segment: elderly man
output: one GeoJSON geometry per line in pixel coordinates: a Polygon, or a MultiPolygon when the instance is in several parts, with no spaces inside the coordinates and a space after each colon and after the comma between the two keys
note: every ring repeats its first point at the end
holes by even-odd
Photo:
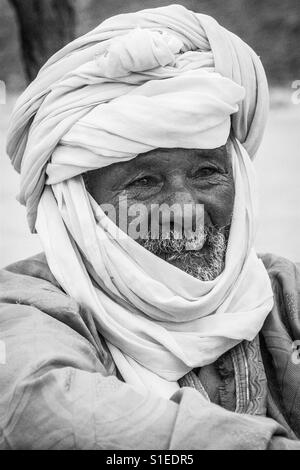
{"type": "Polygon", "coordinates": [[[16,104],[8,139],[8,152],[16,169],[21,173],[20,201],[27,206],[29,226],[38,232],[46,253],[10,266],[1,272],[0,337],[7,356],[0,368],[1,448],[66,449],[257,449],[300,448],[299,361],[293,348],[299,336],[299,272],[291,262],[269,255],[258,258],[254,249],[256,215],[253,159],[261,140],[267,115],[268,93],[264,71],[257,56],[244,42],[210,18],[176,5],[113,17],[86,35],[69,44],[50,59],[16,104]],[[164,210],[175,207],[191,209],[170,217],[168,237],[165,233],[164,210]],[[144,209],[135,218],[137,206],[144,209]],[[191,232],[182,229],[188,221],[191,232]],[[154,235],[153,220],[158,222],[154,235]]]}

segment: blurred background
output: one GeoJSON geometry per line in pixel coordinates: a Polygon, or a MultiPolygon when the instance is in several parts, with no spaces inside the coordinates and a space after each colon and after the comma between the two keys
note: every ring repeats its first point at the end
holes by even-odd
{"type": "Polygon", "coordinates": [[[0,267],[43,250],[36,235],[30,234],[26,221],[25,209],[16,200],[18,189],[18,176],[13,170],[5,151],[5,142],[8,122],[15,100],[33,78],[43,63],[57,50],[74,38],[85,33],[112,15],[176,3],[182,4],[192,10],[214,16],[221,24],[235,33],[251,45],[260,56],[265,67],[270,86],[271,98],[270,116],[264,140],[255,162],[258,176],[260,212],[256,246],[258,252],[272,252],[289,258],[295,261],[300,261],[300,65],[300,0],[192,0],[170,1],[144,0],[0,0],[0,81],[0,156],[0,173],[1,177],[0,194],[0,267]]]}

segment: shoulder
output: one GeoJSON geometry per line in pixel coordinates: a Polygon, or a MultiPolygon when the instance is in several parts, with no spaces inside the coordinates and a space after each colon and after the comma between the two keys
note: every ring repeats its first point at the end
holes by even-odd
{"type": "Polygon", "coordinates": [[[97,332],[91,312],[87,308],[83,309],[79,304],[62,290],[49,269],[45,256],[43,252],[33,257],[20,261],[0,270],[0,330],[6,330],[7,335],[12,334],[19,334],[20,327],[27,329],[37,328],[44,331],[48,330],[53,335],[65,336],[64,341],[74,341],[74,337],[94,350],[104,359],[107,355],[104,342],[97,332]],[[7,331],[6,325],[10,325],[7,331]]]}
{"type": "Polygon", "coordinates": [[[59,285],[50,270],[44,253],[40,253],[33,256],[13,263],[2,269],[1,271],[4,274],[8,272],[19,275],[24,276],[29,276],[35,278],[44,280],[49,282],[59,288],[59,285]]]}
{"type": "Polygon", "coordinates": [[[96,404],[105,392],[105,385],[101,388],[102,381],[109,375],[114,375],[114,365],[101,338],[97,333],[91,316],[87,310],[83,310],[52,281],[45,259],[38,257],[21,262],[0,271],[0,388],[1,392],[0,407],[0,426],[3,430],[0,440],[0,448],[63,448],[73,448],[80,439],[87,439],[83,431],[84,423],[95,420],[96,404]]]}
{"type": "Polygon", "coordinates": [[[63,292],[52,275],[43,254],[42,254],[20,261],[0,270],[0,305],[10,305],[12,310],[16,305],[21,306],[31,307],[53,318],[65,323],[71,323],[74,318],[80,317],[80,310],[79,306],[76,302],[63,292]]]}
{"type": "Polygon", "coordinates": [[[270,325],[274,321],[280,322],[289,333],[292,339],[300,339],[300,265],[285,258],[271,254],[265,254],[260,256],[265,266],[271,281],[274,297],[274,306],[271,313],[267,320],[266,325],[270,325]]]}
{"type": "Polygon", "coordinates": [[[262,350],[269,388],[272,392],[273,398],[277,396],[277,403],[295,433],[300,437],[300,412],[298,401],[300,386],[299,352],[297,348],[300,338],[300,271],[299,264],[275,255],[269,254],[261,257],[271,280],[274,297],[274,305],[264,324],[261,332],[262,350]]]}
{"type": "Polygon", "coordinates": [[[299,289],[300,285],[300,263],[294,262],[288,259],[271,253],[266,254],[260,254],[259,256],[264,264],[268,272],[270,278],[272,282],[280,282],[283,286],[287,287],[292,282],[292,286],[299,289]]]}

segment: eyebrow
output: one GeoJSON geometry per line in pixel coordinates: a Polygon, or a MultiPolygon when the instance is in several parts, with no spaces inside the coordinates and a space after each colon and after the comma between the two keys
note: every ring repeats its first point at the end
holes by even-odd
{"type": "Polygon", "coordinates": [[[226,145],[220,147],[211,149],[195,149],[197,154],[202,157],[204,156],[217,157],[221,156],[225,154],[227,155],[227,150],[226,145]]]}

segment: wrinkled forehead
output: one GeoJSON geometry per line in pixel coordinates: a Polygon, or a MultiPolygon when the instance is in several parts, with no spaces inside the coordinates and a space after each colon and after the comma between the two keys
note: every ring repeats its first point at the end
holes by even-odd
{"type": "Polygon", "coordinates": [[[138,155],[134,160],[130,161],[134,168],[138,168],[142,166],[149,166],[153,165],[157,167],[163,167],[165,164],[180,167],[188,166],[192,163],[198,163],[204,161],[208,161],[221,164],[219,165],[226,166],[230,161],[230,145],[225,144],[219,147],[210,149],[196,149],[174,148],[160,148],[138,155]]]}

